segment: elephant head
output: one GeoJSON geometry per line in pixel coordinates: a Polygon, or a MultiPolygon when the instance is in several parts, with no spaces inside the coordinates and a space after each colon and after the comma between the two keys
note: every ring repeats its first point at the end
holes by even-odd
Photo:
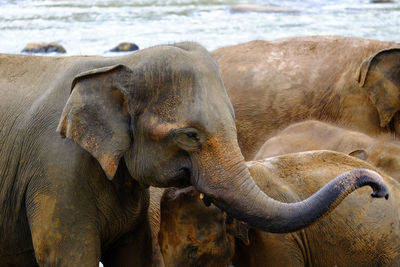
{"type": "Polygon", "coordinates": [[[244,224],[232,219],[219,209],[213,205],[206,207],[199,197],[200,194],[193,187],[181,188],[170,188],[165,191],[162,197],[160,205],[160,230],[158,234],[158,241],[163,257],[165,266],[225,266],[230,263],[234,253],[235,238],[236,229],[236,225],[241,226],[244,231],[243,235],[247,240],[247,228],[244,224]]]}
{"type": "MultiPolygon", "coordinates": [[[[358,72],[358,80],[359,84],[366,92],[372,102],[376,107],[379,117],[381,127],[386,127],[395,115],[400,109],[400,48],[393,48],[389,49],[381,50],[364,61],[361,65],[358,72]]],[[[395,125],[397,134],[400,133],[399,125],[395,125]]]]}
{"type": "MultiPolygon", "coordinates": [[[[310,203],[286,204],[275,201],[260,191],[252,179],[239,148],[237,140],[233,108],[225,90],[218,67],[207,51],[201,46],[191,43],[182,43],[171,46],[159,46],[142,50],[126,58],[121,58],[122,64],[92,70],[79,75],[72,81],[72,91],[62,113],[58,128],[61,135],[73,140],[92,155],[99,162],[107,178],[112,179],[120,165],[126,166],[131,176],[142,184],[163,187],[175,186],[180,187],[192,185],[209,200],[232,216],[268,231],[279,232],[293,231],[315,221],[316,217],[304,219],[303,209],[310,203]],[[119,164],[122,160],[126,164],[119,164]]],[[[378,195],[385,194],[381,180],[375,175],[367,181],[374,185],[378,195]]]]}
{"type": "Polygon", "coordinates": [[[389,140],[383,140],[379,141],[372,145],[363,149],[354,150],[348,154],[353,156],[366,161],[377,167],[395,179],[395,180],[400,181],[400,143],[397,141],[389,140]]]}

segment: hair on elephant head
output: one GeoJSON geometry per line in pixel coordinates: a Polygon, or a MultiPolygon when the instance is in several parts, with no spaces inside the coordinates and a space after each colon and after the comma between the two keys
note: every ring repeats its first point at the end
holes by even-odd
{"type": "MultiPolygon", "coordinates": [[[[326,210],[316,209],[306,202],[299,204],[286,204],[275,201],[260,191],[252,179],[238,145],[233,109],[223,84],[217,64],[203,47],[192,43],[184,43],[171,46],[160,46],[142,50],[132,55],[129,60],[121,60],[122,64],[95,69],[77,76],[72,85],[72,92],[64,108],[57,130],[63,135],[74,141],[96,158],[109,179],[113,179],[122,158],[130,175],[142,184],[160,187],[176,186],[180,187],[192,185],[218,207],[234,217],[266,230],[274,232],[282,232],[293,231],[306,226],[315,220],[332,206],[326,205],[326,210]],[[317,215],[313,213],[308,219],[298,220],[299,217],[310,215],[305,213],[305,206],[322,213],[317,215]]],[[[377,196],[384,194],[380,180],[373,174],[368,181],[377,184],[377,196]]],[[[342,195],[326,196],[332,202],[342,195]]]]}
{"type": "Polygon", "coordinates": [[[376,107],[380,120],[380,127],[386,127],[392,119],[396,112],[400,111],[400,48],[392,48],[390,49],[381,50],[364,61],[361,65],[359,70],[358,81],[361,87],[365,89],[370,99],[376,107]]]}

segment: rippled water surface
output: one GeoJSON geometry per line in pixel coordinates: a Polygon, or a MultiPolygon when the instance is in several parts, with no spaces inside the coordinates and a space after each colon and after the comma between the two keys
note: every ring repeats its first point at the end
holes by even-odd
{"type": "Polygon", "coordinates": [[[28,42],[57,42],[65,47],[69,55],[96,54],[101,55],[121,41],[135,42],[141,48],[163,43],[169,43],[186,40],[199,42],[211,50],[223,46],[256,39],[272,40],[284,37],[312,35],[341,35],[400,42],[400,1],[386,4],[373,4],[366,0],[330,0],[326,1],[274,0],[234,1],[176,0],[72,0],[66,1],[0,0],[0,52],[19,53],[28,42]],[[240,3],[288,7],[298,11],[289,13],[230,13],[230,7],[240,3]]]}

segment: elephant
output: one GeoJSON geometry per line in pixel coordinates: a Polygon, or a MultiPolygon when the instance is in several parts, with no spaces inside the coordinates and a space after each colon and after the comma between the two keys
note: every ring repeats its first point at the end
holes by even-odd
{"type": "MultiPolygon", "coordinates": [[[[186,42],[172,45],[160,45],[120,57],[79,56],[71,57],[40,57],[25,55],[0,54],[0,88],[1,92],[0,119],[0,266],[98,266],[99,260],[106,266],[147,266],[151,264],[152,246],[151,230],[148,218],[149,194],[148,187],[182,187],[193,186],[204,195],[205,201],[214,204],[236,219],[248,222],[252,226],[271,232],[291,232],[303,228],[324,214],[334,202],[344,196],[326,192],[324,202],[281,203],[269,197],[258,188],[252,178],[238,145],[233,109],[221,78],[218,66],[206,49],[199,44],[186,42]]],[[[382,197],[388,194],[380,176],[371,171],[364,170],[357,174],[363,177],[362,181],[350,179],[346,185],[353,187],[369,184],[375,188],[374,197],[382,197]]]]}
{"type": "Polygon", "coordinates": [[[365,187],[350,194],[331,212],[315,223],[301,230],[291,233],[279,234],[266,232],[253,228],[242,222],[233,219],[214,205],[206,207],[201,200],[199,192],[192,187],[184,188],[167,188],[161,199],[161,218],[158,239],[166,266],[183,266],[182,262],[190,262],[189,266],[225,266],[229,264],[236,266],[291,266],[400,266],[400,219],[399,215],[400,199],[400,184],[377,168],[364,161],[339,152],[320,150],[295,153],[248,162],[252,177],[263,191],[277,200],[285,202],[297,202],[310,196],[333,177],[343,172],[356,168],[368,168],[379,172],[383,177],[391,194],[387,201],[368,199],[365,187]]]}
{"type": "Polygon", "coordinates": [[[319,37],[301,37],[280,39],[272,42],[259,40],[216,49],[212,53],[220,68],[222,77],[227,91],[235,110],[237,133],[240,148],[246,160],[251,160],[264,142],[276,132],[296,122],[312,119],[329,122],[339,126],[357,130],[372,136],[385,132],[398,137],[400,129],[400,74],[400,45],[395,43],[355,38],[318,36],[319,37]]]}
{"type": "Polygon", "coordinates": [[[313,150],[333,150],[354,156],[366,161],[379,168],[400,183],[400,141],[392,140],[391,136],[384,135],[374,138],[360,132],[345,129],[320,121],[310,120],[292,124],[266,141],[261,147],[254,158],[255,160],[285,154],[313,150]]]}

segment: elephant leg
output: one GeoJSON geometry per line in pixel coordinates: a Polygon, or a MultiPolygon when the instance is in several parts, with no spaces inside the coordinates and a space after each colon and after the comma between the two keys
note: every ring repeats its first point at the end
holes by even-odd
{"type": "Polygon", "coordinates": [[[26,195],[26,202],[27,216],[31,231],[32,240],[36,259],[39,266],[89,266],[98,267],[101,253],[101,247],[96,219],[92,215],[93,205],[88,201],[88,197],[78,191],[73,192],[71,197],[67,194],[73,191],[66,188],[62,188],[63,193],[50,186],[42,190],[36,190],[28,187],[26,195]],[[49,191],[49,187],[53,189],[49,191]]]}
{"type": "Polygon", "coordinates": [[[106,252],[102,257],[101,261],[105,267],[123,267],[127,266],[131,267],[136,266],[152,266],[152,241],[151,234],[150,225],[147,218],[138,224],[136,228],[132,231],[124,235],[113,244],[106,252]]]}

